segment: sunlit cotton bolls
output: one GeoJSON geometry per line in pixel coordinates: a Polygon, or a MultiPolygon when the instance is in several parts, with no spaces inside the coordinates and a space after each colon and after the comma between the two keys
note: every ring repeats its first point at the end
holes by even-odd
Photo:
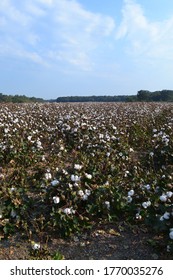
{"type": "Polygon", "coordinates": [[[37,148],[40,149],[42,149],[42,147],[43,149],[42,144],[40,140],[37,140],[36,145],[37,143],[37,148]]]}
{"type": "Polygon", "coordinates": [[[105,201],[105,204],[108,210],[110,209],[110,202],[109,201],[105,201]]]}
{"type": "Polygon", "coordinates": [[[71,177],[71,181],[75,182],[79,182],[80,181],[80,177],[76,175],[73,175],[72,173],[71,177]]]}
{"type": "Polygon", "coordinates": [[[128,171],[129,170],[125,171],[125,177],[126,177],[131,173],[128,171]]]}
{"type": "Polygon", "coordinates": [[[33,242],[32,245],[32,249],[35,250],[39,250],[40,248],[40,244],[38,243],[33,242]]]}
{"type": "Polygon", "coordinates": [[[64,169],[62,169],[62,171],[64,175],[68,175],[68,172],[64,169]]]}
{"type": "Polygon", "coordinates": [[[76,213],[74,212],[76,211],[71,208],[66,208],[64,209],[63,210],[64,214],[69,215],[76,213]]]}
{"type": "Polygon", "coordinates": [[[88,189],[87,190],[86,188],[85,193],[88,197],[91,193],[92,192],[88,189]]]}
{"type": "Polygon", "coordinates": [[[84,194],[85,193],[81,190],[79,190],[78,193],[78,195],[82,197],[84,194]]]}
{"type": "Polygon", "coordinates": [[[53,199],[54,203],[57,204],[60,202],[60,198],[58,196],[54,196],[53,199]]]}
{"type": "Polygon", "coordinates": [[[44,155],[43,155],[41,159],[43,161],[47,160],[46,159],[44,155]]]}
{"type": "Polygon", "coordinates": [[[45,179],[48,180],[52,179],[52,177],[51,173],[47,172],[46,174],[45,172],[45,179]]]}
{"type": "Polygon", "coordinates": [[[87,173],[85,173],[86,178],[90,180],[91,178],[92,180],[92,175],[87,173]]]}
{"type": "Polygon", "coordinates": [[[141,220],[142,218],[142,216],[138,213],[136,213],[136,218],[137,220],[141,220]]]}
{"type": "Polygon", "coordinates": [[[79,170],[83,169],[82,168],[82,165],[78,164],[75,164],[74,167],[74,169],[79,170]]]}

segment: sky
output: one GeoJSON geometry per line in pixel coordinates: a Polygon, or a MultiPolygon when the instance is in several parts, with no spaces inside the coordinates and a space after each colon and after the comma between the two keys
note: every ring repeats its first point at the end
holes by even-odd
{"type": "Polygon", "coordinates": [[[15,94],[39,97],[46,99],[55,99],[60,96],[117,95],[136,95],[139,90],[144,89],[152,91],[166,89],[173,89],[173,0],[28,0],[0,0],[0,92],[4,94],[15,94]]]}

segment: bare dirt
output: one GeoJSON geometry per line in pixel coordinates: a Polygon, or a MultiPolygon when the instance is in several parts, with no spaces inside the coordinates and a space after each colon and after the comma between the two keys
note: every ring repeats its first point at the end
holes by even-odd
{"type": "Polygon", "coordinates": [[[1,240],[0,247],[0,259],[3,260],[49,259],[53,259],[53,258],[57,252],[61,254],[65,260],[159,260],[164,259],[162,260],[172,259],[171,254],[166,252],[166,244],[163,243],[163,236],[161,235],[154,234],[145,227],[131,226],[125,222],[121,222],[117,225],[113,224],[98,224],[93,227],[93,229],[80,235],[74,235],[68,239],[61,239],[54,234],[47,242],[45,248],[45,243],[41,248],[42,252],[38,257],[33,256],[33,251],[30,244],[27,240],[21,238],[21,234],[17,234],[8,238],[8,240],[1,240]]]}

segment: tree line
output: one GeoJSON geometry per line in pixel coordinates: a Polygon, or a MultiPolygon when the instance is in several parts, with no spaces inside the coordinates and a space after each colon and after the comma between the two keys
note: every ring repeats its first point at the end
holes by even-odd
{"type": "Polygon", "coordinates": [[[44,102],[44,99],[40,98],[32,97],[28,97],[24,95],[17,95],[11,96],[13,95],[8,95],[0,93],[0,103],[4,102],[7,103],[11,102],[14,103],[23,103],[38,102],[44,102]]]}
{"type": "Polygon", "coordinates": [[[132,101],[136,101],[136,97],[134,96],[101,96],[96,96],[92,95],[94,96],[76,96],[58,97],[56,100],[56,102],[121,102],[132,101]]]}
{"type": "Polygon", "coordinates": [[[151,92],[147,90],[140,90],[139,92],[138,90],[137,97],[138,101],[143,101],[150,102],[154,101],[155,102],[173,102],[173,90],[167,90],[157,91],[151,92]]]}
{"type": "Polygon", "coordinates": [[[173,102],[173,90],[167,90],[157,91],[151,92],[147,90],[141,90],[137,92],[137,95],[132,95],[108,96],[76,96],[58,97],[56,100],[56,102],[142,102],[173,102]]]}
{"type": "Polygon", "coordinates": [[[40,102],[93,102],[173,102],[173,90],[168,90],[156,91],[152,92],[147,90],[139,90],[136,95],[120,95],[108,96],[110,95],[98,96],[93,95],[91,96],[74,96],[58,97],[57,99],[45,100],[41,98],[32,97],[28,97],[24,95],[8,95],[0,93],[0,103],[5,102],[19,103],[40,102]]]}

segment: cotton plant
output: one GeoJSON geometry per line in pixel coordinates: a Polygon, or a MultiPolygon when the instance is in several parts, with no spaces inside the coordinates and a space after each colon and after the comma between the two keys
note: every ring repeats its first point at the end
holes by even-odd
{"type": "Polygon", "coordinates": [[[146,223],[151,227],[157,225],[158,232],[163,230],[166,242],[168,241],[171,250],[173,218],[172,166],[173,132],[172,104],[139,103],[135,104],[122,103],[96,104],[66,104],[52,103],[50,104],[10,104],[0,107],[1,118],[0,123],[0,160],[5,171],[0,173],[0,195],[3,202],[3,210],[0,216],[4,231],[8,234],[8,228],[12,225],[11,231],[19,230],[19,224],[22,230],[28,230],[29,225],[35,223],[32,216],[33,209],[37,209],[38,218],[35,222],[39,223],[39,218],[43,213],[45,232],[47,228],[66,236],[76,231],[80,231],[93,223],[94,219],[112,220],[123,215],[129,220],[139,225],[146,223]]]}

